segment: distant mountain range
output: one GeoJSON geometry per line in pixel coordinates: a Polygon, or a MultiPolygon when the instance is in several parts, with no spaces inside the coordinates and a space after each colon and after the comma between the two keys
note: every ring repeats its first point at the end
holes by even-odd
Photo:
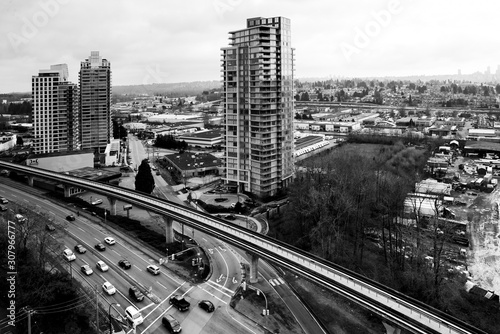
{"type": "Polygon", "coordinates": [[[222,87],[221,81],[197,81],[195,82],[169,83],[163,83],[143,85],[135,85],[117,86],[113,85],[112,90],[113,94],[130,95],[140,95],[144,94],[153,95],[157,95],[173,97],[202,94],[202,92],[214,89],[218,89],[222,87]]]}

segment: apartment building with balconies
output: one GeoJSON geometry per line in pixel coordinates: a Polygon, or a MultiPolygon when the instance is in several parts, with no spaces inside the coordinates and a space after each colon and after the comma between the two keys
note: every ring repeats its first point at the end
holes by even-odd
{"type": "Polygon", "coordinates": [[[286,187],[291,183],[294,169],[293,142],[293,50],[291,46],[290,20],[283,17],[263,18],[258,17],[248,19],[246,28],[230,32],[228,47],[222,48],[222,74],[223,88],[221,104],[224,110],[223,127],[223,145],[226,153],[223,160],[225,168],[223,179],[226,183],[237,185],[239,191],[251,192],[258,196],[263,197],[275,195],[279,190],[286,187]]]}

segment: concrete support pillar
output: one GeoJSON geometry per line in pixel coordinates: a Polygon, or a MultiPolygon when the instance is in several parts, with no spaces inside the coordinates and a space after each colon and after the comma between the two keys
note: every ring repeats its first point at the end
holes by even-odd
{"type": "Polygon", "coordinates": [[[389,324],[383,321],[384,322],[382,322],[386,330],[386,333],[389,334],[401,334],[401,329],[394,326],[396,325],[392,324],[389,325],[389,324]]]}
{"type": "Polygon", "coordinates": [[[110,214],[112,215],[116,215],[117,213],[116,202],[117,202],[116,198],[110,197],[108,197],[108,198],[110,205],[110,214]]]}
{"type": "Polygon", "coordinates": [[[63,185],[64,193],[64,197],[67,198],[71,196],[70,192],[71,186],[67,185],[63,185]]]}
{"type": "Polygon", "coordinates": [[[258,281],[258,266],[259,258],[257,255],[253,254],[251,254],[250,269],[250,283],[257,283],[258,281]]]}
{"type": "Polygon", "coordinates": [[[174,241],[173,218],[165,216],[163,217],[165,224],[165,231],[166,243],[169,244],[173,243],[174,241]]]}
{"type": "Polygon", "coordinates": [[[32,181],[34,181],[34,177],[33,176],[29,176],[27,177],[28,179],[28,183],[30,187],[33,187],[34,182],[32,181]]]}

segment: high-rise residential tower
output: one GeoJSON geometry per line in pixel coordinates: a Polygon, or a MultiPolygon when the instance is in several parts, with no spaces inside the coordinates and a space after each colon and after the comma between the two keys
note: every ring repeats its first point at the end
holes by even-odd
{"type": "Polygon", "coordinates": [[[291,46],[290,20],[284,17],[262,18],[249,18],[245,29],[230,32],[229,47],[222,48],[222,62],[224,122],[225,134],[223,145],[225,146],[225,172],[224,179],[226,183],[237,185],[239,191],[248,191],[261,197],[272,196],[291,182],[294,170],[293,147],[293,50],[291,46]]]}
{"type": "Polygon", "coordinates": [[[49,70],[40,70],[38,76],[32,76],[33,119],[34,129],[34,154],[63,152],[80,150],[79,137],[78,96],[77,85],[67,81],[68,75],[68,68],[66,64],[60,64],[56,65],[52,65],[49,70]]]}
{"type": "Polygon", "coordinates": [[[82,149],[92,149],[97,153],[104,153],[107,145],[112,137],[112,126],[110,106],[111,102],[111,75],[110,62],[100,57],[98,51],[92,51],[90,57],[81,63],[79,75],[80,103],[80,116],[81,128],[80,132],[82,149]]]}

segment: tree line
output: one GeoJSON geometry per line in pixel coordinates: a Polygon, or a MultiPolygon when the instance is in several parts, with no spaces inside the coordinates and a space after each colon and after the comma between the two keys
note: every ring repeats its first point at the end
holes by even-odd
{"type": "Polygon", "coordinates": [[[453,235],[453,226],[443,222],[436,217],[432,220],[419,219],[418,208],[421,202],[416,201],[412,213],[405,212],[404,203],[408,193],[413,192],[415,183],[424,175],[423,169],[433,147],[441,143],[427,142],[428,150],[419,150],[404,145],[400,142],[390,142],[391,138],[381,138],[380,145],[359,146],[354,149],[348,145],[335,150],[332,154],[325,154],[305,161],[302,166],[308,171],[299,173],[289,191],[289,199],[292,205],[285,211],[280,224],[272,232],[280,239],[382,283],[423,302],[452,314],[456,317],[479,327],[497,328],[499,321],[494,319],[482,320],[480,314],[488,314],[493,307],[478,300],[471,302],[471,297],[462,289],[466,278],[455,272],[450,273],[444,263],[447,254],[445,245],[453,235]],[[410,214],[413,226],[405,226],[400,218],[410,214]],[[380,249],[369,238],[374,232],[380,249]]]}

